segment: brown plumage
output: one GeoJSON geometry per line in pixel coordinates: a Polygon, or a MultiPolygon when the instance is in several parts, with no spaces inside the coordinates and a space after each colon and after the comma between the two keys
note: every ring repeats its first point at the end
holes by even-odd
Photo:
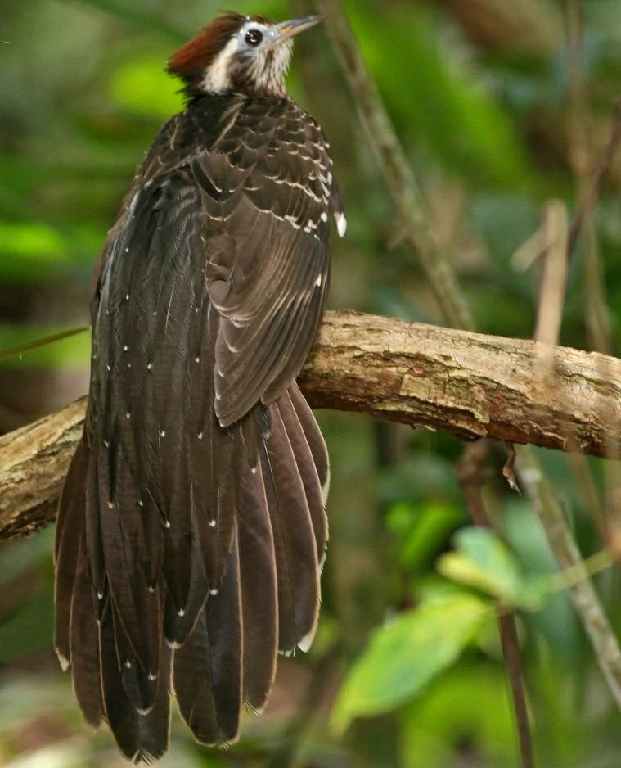
{"type": "Polygon", "coordinates": [[[104,246],[94,277],[92,371],[84,436],[71,465],[60,502],[56,544],[56,649],[63,665],[71,665],[76,697],[89,724],[108,723],[124,756],[136,762],[159,759],[168,745],[169,691],[175,694],[182,716],[200,742],[217,745],[237,739],[243,704],[258,710],[265,704],[275,673],[276,653],[308,648],[315,630],[319,603],[319,577],[327,539],[325,506],[330,466],[319,427],[295,383],[317,330],[329,282],[328,213],[334,213],[341,235],[345,226],[326,142],[316,122],[288,98],[283,81],[294,35],[318,22],[316,17],[277,24],[226,12],[170,58],[169,72],[182,78],[189,104],[163,127],[138,174],[104,246]]]}

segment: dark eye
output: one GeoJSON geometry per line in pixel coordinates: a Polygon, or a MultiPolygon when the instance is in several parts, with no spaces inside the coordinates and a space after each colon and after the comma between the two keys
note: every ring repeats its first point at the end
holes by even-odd
{"type": "Polygon", "coordinates": [[[255,47],[261,43],[263,39],[263,33],[258,29],[254,28],[250,29],[246,32],[245,39],[246,44],[255,47]]]}

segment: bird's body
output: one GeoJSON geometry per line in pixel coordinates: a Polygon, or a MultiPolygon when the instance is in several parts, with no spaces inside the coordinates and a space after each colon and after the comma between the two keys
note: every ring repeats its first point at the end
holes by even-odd
{"type": "Polygon", "coordinates": [[[136,178],[102,252],[94,278],[92,372],[84,436],[70,468],[59,508],[56,550],[56,647],[62,662],[72,666],[76,696],[89,723],[108,722],[123,753],[133,761],[161,757],[168,741],[169,690],[175,693],[182,715],[199,741],[212,744],[235,740],[243,705],[262,708],[274,678],[276,653],[309,646],[315,630],[319,600],[319,578],[327,537],[325,502],[329,480],[328,456],[318,426],[295,382],[315,336],[329,283],[328,213],[342,217],[326,142],[317,123],[286,96],[283,83],[294,28],[229,13],[212,24],[172,57],[169,70],[183,78],[189,100],[187,108],[164,125],[136,178]]]}

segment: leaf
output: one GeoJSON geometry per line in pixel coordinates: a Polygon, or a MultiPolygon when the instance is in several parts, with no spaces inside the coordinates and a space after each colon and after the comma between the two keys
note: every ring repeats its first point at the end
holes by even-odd
{"type": "Polygon", "coordinates": [[[425,502],[400,501],[390,506],[386,515],[386,525],[398,546],[400,563],[410,571],[422,571],[435,559],[435,555],[444,547],[447,538],[467,520],[463,507],[454,506],[446,502],[433,500],[425,502]]]}
{"type": "Polygon", "coordinates": [[[51,647],[53,634],[54,601],[51,584],[22,606],[10,617],[0,621],[0,663],[4,663],[24,656],[46,647],[51,647]]]}
{"type": "Polygon", "coordinates": [[[476,633],[489,610],[489,605],[480,598],[465,593],[424,602],[415,610],[401,615],[375,631],[366,650],[353,666],[343,685],[333,712],[332,725],[338,732],[343,732],[353,717],[375,715],[390,710],[415,697],[428,682],[453,662],[476,633]]]}
{"type": "Polygon", "coordinates": [[[506,607],[534,609],[539,607],[548,589],[547,580],[530,579],[523,575],[516,560],[510,551],[494,533],[487,529],[470,527],[461,530],[455,537],[457,551],[442,556],[438,563],[438,570],[447,578],[483,591],[499,600],[506,607]]]}

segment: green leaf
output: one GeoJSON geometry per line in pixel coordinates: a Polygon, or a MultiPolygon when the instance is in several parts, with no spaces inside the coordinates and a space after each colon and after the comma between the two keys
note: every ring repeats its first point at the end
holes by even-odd
{"type": "Polygon", "coordinates": [[[501,540],[491,531],[486,528],[464,528],[454,536],[457,551],[443,555],[438,562],[438,570],[447,578],[483,591],[499,600],[502,604],[508,607],[535,609],[539,607],[549,587],[542,579],[529,579],[523,575],[515,558],[501,540]]]}
{"type": "Polygon", "coordinates": [[[423,602],[417,609],[399,616],[375,632],[366,650],[353,666],[343,685],[332,716],[332,726],[341,733],[353,717],[375,715],[390,710],[415,697],[428,682],[453,662],[472,639],[489,610],[489,605],[480,598],[465,593],[423,602]]]}
{"type": "Polygon", "coordinates": [[[0,621],[0,662],[4,663],[24,656],[46,647],[50,647],[52,643],[54,607],[53,593],[51,584],[17,610],[13,615],[0,621]]]}

